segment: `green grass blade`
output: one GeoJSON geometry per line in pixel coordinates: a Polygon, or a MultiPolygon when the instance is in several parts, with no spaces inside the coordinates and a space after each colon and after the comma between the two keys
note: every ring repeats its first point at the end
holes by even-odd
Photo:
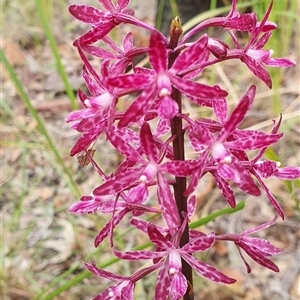
{"type": "Polygon", "coordinates": [[[178,6],[177,5],[176,0],[169,0],[170,5],[173,17],[174,16],[175,18],[175,16],[179,16],[178,6]]]}
{"type": "Polygon", "coordinates": [[[174,16],[174,17],[179,15],[179,13],[177,5],[176,0],[161,0],[158,2],[157,9],[155,23],[155,28],[158,28],[156,29],[161,30],[162,24],[163,13],[164,11],[165,1],[167,1],[169,2],[169,6],[172,12],[171,15],[174,16]]]}
{"type": "Polygon", "coordinates": [[[0,60],[3,64],[9,75],[19,95],[28,109],[32,116],[35,120],[41,133],[45,139],[49,148],[53,154],[59,164],[62,171],[63,176],[65,176],[67,181],[70,188],[78,198],[81,194],[77,184],[74,180],[71,174],[65,165],[63,160],[55,146],[51,138],[43,121],[38,114],[36,110],[33,106],[30,100],[21,83],[17,77],[13,69],[7,60],[4,53],[2,49],[0,49],[0,60]]]}
{"type": "Polygon", "coordinates": [[[230,207],[225,208],[213,213],[209,214],[209,215],[194,222],[190,224],[189,223],[189,228],[197,228],[206,224],[207,224],[216,218],[223,215],[227,214],[231,214],[241,210],[245,207],[245,201],[242,201],[238,203],[234,209],[230,207]]]}
{"type": "Polygon", "coordinates": [[[210,5],[210,9],[208,10],[212,10],[216,8],[217,6],[217,0],[211,0],[210,5]]]}
{"type": "Polygon", "coordinates": [[[25,197],[27,182],[26,183],[27,178],[26,177],[25,162],[25,158],[27,151],[25,150],[27,150],[23,141],[20,141],[21,156],[22,166],[20,171],[22,175],[21,176],[21,183],[22,181],[21,188],[20,187],[21,192],[16,203],[15,207],[8,225],[7,226],[10,231],[11,231],[15,228],[19,228],[20,218],[22,214],[24,198],[25,197]]]}
{"type": "Polygon", "coordinates": [[[163,9],[165,0],[160,0],[162,1],[159,1],[157,9],[157,13],[155,23],[155,27],[159,30],[160,30],[162,25],[162,21],[163,9]]]}
{"type": "Polygon", "coordinates": [[[38,0],[35,0],[37,11],[39,17],[48,41],[56,63],[57,69],[61,77],[65,87],[67,93],[70,100],[71,105],[74,110],[78,109],[78,107],[74,93],[72,88],[68,80],[68,76],[62,63],[60,57],[55,39],[48,22],[44,14],[42,6],[42,1],[38,0]]]}

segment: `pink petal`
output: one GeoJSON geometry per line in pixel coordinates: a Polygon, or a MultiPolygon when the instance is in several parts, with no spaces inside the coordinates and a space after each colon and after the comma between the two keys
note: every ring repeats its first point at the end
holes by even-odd
{"type": "Polygon", "coordinates": [[[121,281],[125,281],[128,280],[128,277],[123,276],[115,274],[103,269],[98,268],[95,263],[91,264],[84,262],[85,267],[91,272],[101,277],[103,277],[109,280],[121,281]]]}
{"type": "Polygon", "coordinates": [[[256,24],[257,20],[256,15],[253,13],[246,13],[244,14],[229,18],[225,23],[224,26],[226,29],[232,29],[242,31],[252,31],[256,24]]]}
{"type": "Polygon", "coordinates": [[[259,38],[255,44],[255,48],[257,49],[261,49],[265,46],[272,34],[272,31],[268,31],[265,33],[260,37],[259,38]]]}
{"type": "Polygon", "coordinates": [[[165,40],[161,37],[163,36],[155,31],[151,34],[150,40],[149,51],[149,57],[150,63],[153,68],[156,72],[157,73],[167,70],[167,52],[166,45],[167,47],[165,40]]]}
{"type": "Polygon", "coordinates": [[[143,88],[148,86],[152,79],[150,75],[148,74],[126,74],[128,75],[123,75],[115,77],[111,77],[107,79],[107,82],[112,86],[124,89],[134,89],[139,90],[143,88]]]}
{"type": "Polygon", "coordinates": [[[116,150],[117,150],[123,155],[127,158],[135,162],[142,162],[143,160],[141,156],[139,154],[128,142],[124,141],[122,137],[123,137],[121,130],[114,126],[113,126],[110,131],[107,135],[108,140],[109,140],[116,150]]]}
{"type": "Polygon", "coordinates": [[[188,287],[187,280],[185,276],[180,272],[176,273],[178,274],[171,275],[172,277],[169,293],[170,300],[177,300],[182,298],[186,292],[188,287]]]}
{"type": "Polygon", "coordinates": [[[224,197],[228,203],[232,208],[235,208],[236,204],[235,197],[233,192],[228,182],[221,177],[218,173],[218,172],[213,171],[215,172],[211,172],[211,173],[214,177],[217,185],[224,197]]]}
{"type": "Polygon", "coordinates": [[[173,245],[157,228],[155,224],[151,223],[149,223],[147,231],[150,239],[156,246],[161,248],[162,249],[169,249],[173,247],[173,245]]]}
{"type": "Polygon", "coordinates": [[[86,23],[95,24],[93,25],[102,23],[107,22],[108,18],[107,14],[91,6],[85,5],[71,5],[69,8],[70,13],[77,19],[86,23]]]}
{"type": "Polygon", "coordinates": [[[228,180],[231,180],[235,183],[245,192],[249,194],[254,196],[258,196],[260,195],[260,191],[259,189],[252,178],[249,172],[245,169],[244,168],[237,159],[233,157],[233,161],[229,164],[223,163],[225,164],[219,164],[219,167],[218,172],[220,176],[228,180]]]}
{"type": "Polygon", "coordinates": [[[250,150],[259,149],[263,147],[267,147],[277,142],[283,135],[283,133],[279,134],[273,134],[265,135],[267,134],[252,135],[251,137],[239,139],[235,141],[229,142],[225,142],[223,143],[225,147],[230,148],[242,150],[250,150]]]}
{"type": "Polygon", "coordinates": [[[204,169],[208,155],[209,151],[205,151],[201,156],[199,159],[199,167],[193,174],[190,180],[189,185],[187,189],[184,193],[185,196],[188,196],[194,192],[198,184],[199,179],[202,177],[204,169]]]}
{"type": "Polygon", "coordinates": [[[139,260],[150,259],[159,258],[164,256],[168,253],[167,252],[163,252],[147,251],[143,250],[137,251],[130,251],[122,252],[115,250],[114,249],[114,253],[118,258],[126,260],[133,260],[131,261],[139,260]]]}
{"type": "Polygon", "coordinates": [[[297,65],[298,64],[294,61],[290,59],[282,58],[270,58],[264,61],[263,62],[263,63],[270,67],[293,67],[297,65]]]}
{"type": "Polygon", "coordinates": [[[234,109],[231,114],[226,123],[225,123],[218,136],[217,139],[219,142],[223,142],[239,125],[244,119],[246,115],[246,114],[250,108],[250,103],[252,103],[255,96],[256,88],[253,84],[244,95],[234,109]]]}
{"type": "Polygon", "coordinates": [[[94,116],[87,118],[83,118],[77,125],[76,130],[79,132],[83,132],[89,134],[93,134],[93,132],[97,132],[97,131],[101,133],[106,127],[107,121],[106,117],[103,116],[103,112],[94,109],[94,116]]]}
{"type": "Polygon", "coordinates": [[[275,263],[274,263],[260,252],[260,251],[247,245],[242,245],[238,243],[236,244],[241,247],[251,258],[259,264],[274,271],[275,272],[279,272],[279,269],[275,263]]]}
{"type": "MultiPolygon", "coordinates": [[[[130,223],[138,229],[144,232],[144,233],[148,233],[148,227],[150,223],[146,221],[134,218],[130,220],[130,223]]],[[[169,233],[168,229],[162,227],[157,225],[154,226],[159,230],[159,232],[162,234],[167,235],[169,233]]]]}
{"type": "Polygon", "coordinates": [[[290,166],[292,167],[287,167],[279,168],[277,169],[274,175],[278,178],[285,180],[291,180],[296,179],[300,177],[300,167],[296,167],[290,166]]]}
{"type": "Polygon", "coordinates": [[[227,277],[226,275],[220,272],[211,266],[203,262],[198,260],[192,256],[188,254],[182,253],[181,255],[183,258],[185,260],[190,264],[192,268],[198,272],[201,275],[210,280],[220,283],[231,284],[236,282],[236,280],[232,278],[227,277]]]}
{"type": "Polygon", "coordinates": [[[121,299],[128,300],[134,300],[134,284],[130,282],[128,285],[124,286],[121,292],[121,299]]]}
{"type": "Polygon", "coordinates": [[[159,137],[163,135],[164,135],[170,131],[170,120],[164,119],[161,118],[158,123],[156,130],[154,133],[155,138],[156,137],[159,137]]]}
{"type": "Polygon", "coordinates": [[[247,245],[257,248],[258,250],[262,252],[266,255],[269,256],[278,254],[282,252],[282,249],[280,249],[272,245],[269,241],[263,239],[257,238],[243,236],[243,242],[247,245]]]}
{"type": "Polygon", "coordinates": [[[212,247],[215,241],[215,235],[212,233],[208,235],[204,235],[193,239],[181,248],[181,251],[183,251],[187,253],[190,253],[204,251],[212,247]]]}
{"type": "Polygon", "coordinates": [[[186,177],[191,175],[198,169],[199,163],[198,161],[194,160],[188,160],[184,161],[174,160],[175,161],[170,161],[165,163],[161,165],[160,170],[163,171],[167,172],[173,175],[180,177],[186,177]]]}
{"type": "Polygon", "coordinates": [[[277,168],[278,167],[276,162],[274,161],[267,160],[262,162],[260,161],[255,163],[254,166],[255,169],[262,178],[267,178],[271,176],[276,172],[277,168]]]}
{"type": "Polygon", "coordinates": [[[81,44],[92,44],[100,40],[110,32],[115,26],[112,22],[107,22],[109,23],[101,24],[99,25],[90,30],[80,37],[77,42],[78,42],[81,44]]]}
{"type": "Polygon", "coordinates": [[[178,105],[171,97],[167,96],[165,96],[159,106],[158,112],[161,117],[165,119],[171,119],[175,117],[179,110],[178,105]]]}
{"type": "Polygon", "coordinates": [[[138,167],[140,168],[133,169],[129,169],[113,177],[105,182],[100,186],[96,188],[93,192],[93,194],[98,196],[103,195],[111,195],[116,194],[130,187],[135,183],[142,173],[144,169],[144,167],[138,167]]]}
{"type": "Polygon", "coordinates": [[[77,140],[75,144],[71,150],[70,155],[73,156],[86,149],[88,149],[92,142],[95,141],[104,129],[105,128],[97,129],[99,128],[94,128],[96,129],[92,132],[85,133],[77,140]]]}
{"type": "Polygon", "coordinates": [[[116,10],[116,8],[113,2],[111,1],[113,0],[98,0],[103,6],[107,11],[111,12],[115,12],[116,10]]]}
{"type": "Polygon", "coordinates": [[[146,122],[144,122],[141,128],[140,133],[140,138],[141,144],[143,148],[149,162],[157,162],[157,149],[155,143],[149,124],[146,122]]]}
{"type": "Polygon", "coordinates": [[[227,113],[228,111],[227,106],[227,102],[225,97],[221,97],[219,98],[214,98],[212,101],[212,106],[216,116],[219,120],[220,122],[224,124],[226,122],[227,118],[227,113]]]}
{"type": "MultiPolygon", "coordinates": [[[[92,96],[97,96],[106,92],[99,83],[99,82],[96,83],[91,77],[88,72],[87,67],[86,65],[83,65],[83,68],[82,75],[88,88],[88,89],[92,96]]],[[[82,48],[84,48],[83,46],[82,48]]]]}
{"type": "Polygon", "coordinates": [[[208,39],[207,35],[204,35],[196,42],[191,46],[187,48],[184,52],[181,53],[175,61],[170,71],[172,74],[176,74],[187,69],[191,66],[191,62],[198,61],[199,61],[199,56],[203,55],[207,50],[207,45],[208,39]]]}
{"type": "Polygon", "coordinates": [[[121,127],[125,127],[130,125],[140,120],[149,108],[151,104],[156,93],[156,87],[155,83],[151,83],[136,99],[133,103],[128,109],[119,123],[120,128],[121,127]]]}
{"type": "Polygon", "coordinates": [[[96,57],[108,59],[112,59],[117,57],[117,55],[99,47],[94,46],[85,44],[81,45],[82,49],[88,53],[96,57]]]}
{"type": "MultiPolygon", "coordinates": [[[[257,40],[260,34],[260,33],[264,31],[265,24],[267,23],[267,20],[271,12],[273,5],[273,0],[271,0],[268,8],[261,22],[259,22],[256,24],[256,28],[252,31],[249,43],[248,42],[248,46],[250,46],[254,44],[257,40]]],[[[267,31],[271,30],[272,29],[268,28],[267,31]]]]}
{"type": "Polygon", "coordinates": [[[148,189],[146,184],[142,183],[138,185],[130,190],[128,194],[128,203],[133,204],[140,204],[145,202],[148,198],[148,189]]]}
{"type": "Polygon", "coordinates": [[[255,170],[253,170],[253,173],[258,180],[260,184],[267,194],[269,200],[275,209],[282,219],[283,221],[284,219],[284,215],[283,211],[275,197],[273,196],[269,190],[255,170]]]}
{"type": "Polygon", "coordinates": [[[258,62],[254,59],[246,54],[244,54],[243,56],[242,54],[241,61],[243,62],[247,65],[251,72],[259,78],[271,89],[272,87],[272,83],[271,78],[268,72],[260,62],[258,62]]]}
{"type": "Polygon", "coordinates": [[[214,141],[213,136],[206,126],[204,126],[201,124],[195,124],[195,126],[190,127],[188,131],[189,140],[193,148],[196,152],[200,152],[204,150],[206,148],[205,145],[211,145],[213,141],[214,141]]]}
{"type": "Polygon", "coordinates": [[[159,272],[156,282],[155,293],[155,300],[166,300],[169,294],[171,280],[171,276],[169,274],[168,269],[168,265],[165,263],[162,268],[159,272]]]}
{"type": "Polygon", "coordinates": [[[173,195],[167,182],[165,178],[160,171],[157,173],[158,181],[158,200],[161,207],[162,211],[164,211],[163,216],[166,222],[171,233],[175,233],[178,228],[179,228],[181,223],[176,204],[173,195]]]}
{"type": "Polygon", "coordinates": [[[125,53],[129,51],[133,48],[133,42],[132,33],[130,32],[128,33],[127,33],[123,39],[122,43],[123,47],[125,53]]]}
{"type": "Polygon", "coordinates": [[[110,219],[101,230],[96,237],[94,241],[94,246],[97,247],[98,247],[101,242],[108,236],[110,232],[112,232],[115,227],[119,224],[122,219],[129,211],[129,209],[125,208],[116,215],[115,214],[114,218],[110,219]]]}
{"type": "Polygon", "coordinates": [[[69,122],[75,121],[79,119],[82,119],[92,117],[95,115],[95,109],[93,108],[84,108],[84,109],[76,111],[72,111],[67,117],[66,120],[67,124],[69,122]]]}
{"type": "Polygon", "coordinates": [[[118,6],[120,11],[127,7],[130,1],[131,0],[118,0],[118,6]]]}
{"type": "Polygon", "coordinates": [[[195,97],[195,96],[204,98],[209,97],[209,98],[218,97],[224,97],[228,95],[226,91],[221,89],[217,86],[212,87],[202,84],[174,76],[170,78],[173,85],[179,90],[183,93],[188,96],[195,97]]]}
{"type": "Polygon", "coordinates": [[[104,196],[102,200],[98,197],[90,196],[86,197],[82,197],[80,202],[74,204],[70,206],[69,210],[70,212],[80,214],[87,213],[89,214],[94,213],[100,210],[104,213],[107,213],[112,212],[113,206],[114,208],[113,202],[114,204],[113,198],[108,200],[104,196]],[[105,212],[101,209],[103,205],[104,205],[107,210],[105,212]],[[112,204],[112,205],[109,204],[113,203],[112,204]]]}
{"type": "Polygon", "coordinates": [[[194,214],[196,209],[197,201],[196,197],[197,196],[193,195],[192,196],[188,198],[187,203],[188,218],[190,219],[194,214]]]}
{"type": "Polygon", "coordinates": [[[276,215],[273,219],[267,222],[253,228],[246,230],[239,235],[242,236],[246,236],[258,231],[263,230],[261,229],[266,229],[275,224],[277,220],[277,216],[276,215]]]}

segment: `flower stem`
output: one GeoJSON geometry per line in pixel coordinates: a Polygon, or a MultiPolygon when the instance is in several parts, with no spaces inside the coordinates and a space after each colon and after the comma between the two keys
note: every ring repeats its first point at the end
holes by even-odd
{"type": "MultiPolygon", "coordinates": [[[[185,160],[184,143],[184,134],[182,124],[182,118],[175,116],[171,121],[171,127],[172,135],[176,136],[173,142],[173,146],[174,160],[185,160]]],[[[174,187],[174,194],[177,207],[182,223],[184,218],[181,212],[187,212],[187,198],[184,194],[186,187],[186,177],[176,177],[174,187]]],[[[184,296],[184,300],[194,300],[193,291],[193,285],[192,268],[186,261],[182,259],[182,273],[186,278],[188,282],[188,288],[184,296]]],[[[175,17],[171,24],[170,33],[170,39],[169,48],[173,50],[177,46],[178,40],[182,32],[180,21],[179,17],[175,17]]],[[[172,94],[172,99],[176,101],[178,105],[180,114],[182,111],[182,105],[181,92],[173,87],[172,94]]],[[[188,225],[187,225],[182,235],[180,242],[181,247],[189,242],[189,236],[188,225]]],[[[171,52],[169,59],[169,68],[172,66],[175,60],[179,53],[175,52],[171,52]]]]}
{"type": "MultiPolygon", "coordinates": [[[[173,143],[174,160],[184,160],[184,133],[182,129],[182,118],[174,117],[171,121],[171,125],[172,135],[175,135],[176,137],[173,143]]],[[[183,221],[183,217],[181,213],[183,211],[187,213],[187,197],[184,196],[184,192],[186,189],[186,177],[176,177],[174,187],[174,194],[177,207],[181,217],[181,221],[183,221]]],[[[185,276],[189,283],[188,289],[184,297],[184,300],[193,300],[192,289],[193,280],[192,275],[192,269],[190,265],[186,263],[186,261],[182,260],[182,272],[184,276],[185,276]]],[[[189,238],[188,225],[187,225],[182,235],[180,242],[181,247],[189,242],[189,238]]],[[[172,98],[178,102],[179,109],[181,113],[181,94],[178,90],[174,89],[173,90],[172,98]]]]}

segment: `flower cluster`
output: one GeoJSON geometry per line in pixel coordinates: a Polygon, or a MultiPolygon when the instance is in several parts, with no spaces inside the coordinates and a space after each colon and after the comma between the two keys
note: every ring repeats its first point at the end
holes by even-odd
{"type": "MultiPolygon", "coordinates": [[[[265,66],[278,67],[295,66],[294,61],[283,58],[272,58],[272,51],[263,49],[277,25],[267,20],[272,7],[272,0],[262,20],[258,21],[255,13],[240,14],[236,8],[237,0],[233,0],[231,10],[227,16],[214,18],[202,22],[183,36],[178,16],[172,21],[169,40],[156,29],[134,17],[134,11],[128,7],[130,0],[118,0],[116,4],[111,0],[99,0],[103,10],[86,5],[70,5],[70,12],[76,18],[91,25],[91,29],[74,42],[83,63],[82,74],[88,90],[88,94],[79,89],[78,96],[84,108],[70,113],[66,122],[72,122],[72,128],[81,134],[71,151],[72,156],[80,154],[91,163],[103,181],[90,195],[83,196],[79,202],[72,205],[69,210],[74,213],[110,213],[112,217],[95,238],[96,248],[107,236],[116,256],[121,259],[134,260],[152,259],[154,263],[149,267],[139,270],[129,277],[114,274],[86,263],[87,269],[100,276],[117,282],[94,299],[133,299],[135,282],[159,269],[154,299],[192,299],[192,268],[203,277],[220,283],[229,284],[236,282],[211,266],[195,258],[192,253],[205,251],[212,247],[216,240],[224,240],[234,242],[238,250],[242,249],[256,262],[274,271],[278,271],[277,266],[268,257],[281,251],[265,240],[247,237],[251,233],[274,224],[276,219],[240,234],[208,235],[198,231],[188,229],[188,223],[195,210],[195,190],[199,181],[206,173],[210,173],[228,204],[233,208],[237,205],[231,185],[235,185],[249,195],[258,196],[264,191],[279,216],[285,218],[282,209],[263,181],[266,177],[275,176],[284,180],[299,178],[300,167],[279,167],[278,163],[268,160],[260,161],[267,147],[277,142],[284,135],[279,132],[281,117],[274,124],[270,134],[254,130],[243,130],[238,128],[245,118],[255,99],[256,87],[250,86],[230,114],[226,98],[228,93],[217,85],[211,87],[195,80],[203,70],[214,64],[231,59],[243,62],[251,72],[271,88],[272,84],[270,76],[265,66]],[[128,213],[131,217],[130,224],[146,234],[155,247],[154,251],[135,251],[119,252],[114,247],[114,229],[128,213]],[[106,140],[125,158],[111,175],[106,175],[94,160],[92,147],[102,133],[106,140]],[[123,24],[129,24],[149,31],[150,38],[148,47],[135,47],[132,33],[126,33],[120,47],[109,37],[109,33],[123,24]],[[209,107],[215,115],[214,119],[200,118],[195,120],[182,113],[182,96],[196,105],[209,107]],[[203,28],[221,26],[230,36],[233,41],[230,45],[204,34],[199,37],[199,33],[203,28]],[[165,223],[165,228],[141,218],[144,213],[160,214],[165,223]],[[184,159],[184,146],[188,140],[198,157],[189,161],[184,159]],[[149,58],[149,67],[138,67],[135,62],[137,57],[142,55],[149,58]],[[240,30],[249,34],[249,41],[244,47],[240,44],[238,38],[240,30]],[[100,73],[93,67],[89,59],[92,55],[101,61],[100,73]],[[132,102],[125,111],[121,110],[118,102],[121,97],[132,102]],[[149,202],[149,188],[156,190],[157,203],[149,202]],[[249,159],[247,150],[257,150],[258,154],[254,159],[249,159]]],[[[242,256],[249,272],[250,267],[242,256]]]]}

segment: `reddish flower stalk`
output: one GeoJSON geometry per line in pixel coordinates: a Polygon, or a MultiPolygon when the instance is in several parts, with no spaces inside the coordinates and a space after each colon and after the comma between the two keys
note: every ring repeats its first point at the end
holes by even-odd
{"type": "MultiPolygon", "coordinates": [[[[185,160],[184,135],[182,120],[182,118],[176,116],[171,119],[171,134],[176,137],[173,142],[173,146],[174,160],[185,160]]],[[[169,62],[169,68],[171,68],[175,60],[180,53],[173,50],[178,46],[179,39],[182,33],[181,23],[179,17],[172,20],[170,28],[170,38],[169,47],[174,51],[170,53],[169,62]]],[[[186,190],[186,177],[175,177],[175,184],[173,184],[174,196],[176,203],[178,211],[188,213],[187,204],[187,196],[183,195],[186,190]]],[[[181,259],[182,263],[182,273],[186,278],[188,283],[188,287],[186,292],[184,296],[184,300],[194,300],[193,291],[193,280],[192,269],[190,265],[183,259],[181,259]]],[[[182,113],[182,103],[181,92],[174,87],[172,89],[172,99],[177,103],[178,107],[178,113],[182,113]]],[[[188,224],[186,224],[180,240],[180,246],[186,245],[189,241],[189,235],[188,224]]],[[[181,213],[181,223],[185,219],[181,213]]]]}

